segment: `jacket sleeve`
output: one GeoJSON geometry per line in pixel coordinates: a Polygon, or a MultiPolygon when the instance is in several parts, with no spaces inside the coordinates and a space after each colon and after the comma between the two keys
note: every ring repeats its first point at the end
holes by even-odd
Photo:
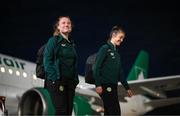
{"type": "Polygon", "coordinates": [[[125,78],[124,74],[121,63],[120,61],[120,67],[119,76],[119,80],[122,84],[126,90],[130,89],[127,81],[125,78]]]}
{"type": "Polygon", "coordinates": [[[102,80],[101,69],[103,67],[101,67],[104,60],[105,59],[108,47],[108,46],[105,45],[101,47],[98,52],[95,63],[93,67],[93,76],[95,80],[95,83],[96,87],[99,86],[101,86],[101,78],[102,80]]]}
{"type": "Polygon", "coordinates": [[[57,70],[56,72],[57,69],[55,64],[54,55],[55,43],[54,38],[50,38],[48,42],[47,43],[44,53],[43,64],[44,62],[44,68],[48,79],[50,79],[55,80],[57,77],[57,72],[56,74],[57,70]]]}

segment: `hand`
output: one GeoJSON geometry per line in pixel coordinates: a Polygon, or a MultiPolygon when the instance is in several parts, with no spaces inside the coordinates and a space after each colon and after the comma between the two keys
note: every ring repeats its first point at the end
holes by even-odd
{"type": "Polygon", "coordinates": [[[96,91],[98,94],[102,94],[103,90],[101,86],[97,86],[99,87],[96,87],[96,91]]]}
{"type": "Polygon", "coordinates": [[[127,90],[128,96],[131,97],[135,94],[131,91],[133,90],[128,89],[130,90],[127,90]]]}

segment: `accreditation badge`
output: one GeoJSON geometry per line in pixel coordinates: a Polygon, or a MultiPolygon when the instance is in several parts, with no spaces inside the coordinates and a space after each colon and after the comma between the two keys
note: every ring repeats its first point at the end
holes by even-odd
{"type": "Polygon", "coordinates": [[[110,54],[112,57],[112,59],[115,59],[115,55],[112,51],[110,54]]]}
{"type": "Polygon", "coordinates": [[[65,47],[67,45],[65,44],[61,44],[61,46],[65,47]]]}
{"type": "Polygon", "coordinates": [[[106,91],[107,90],[109,92],[113,91],[112,90],[112,88],[111,87],[107,87],[106,91]]]}
{"type": "Polygon", "coordinates": [[[114,56],[114,53],[112,52],[109,54],[112,56],[114,56]]]}
{"type": "Polygon", "coordinates": [[[60,91],[64,91],[64,86],[60,85],[59,88],[60,91]]]}

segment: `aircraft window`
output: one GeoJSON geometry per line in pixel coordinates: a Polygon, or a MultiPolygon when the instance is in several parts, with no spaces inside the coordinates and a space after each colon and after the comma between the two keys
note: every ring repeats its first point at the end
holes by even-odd
{"type": "Polygon", "coordinates": [[[3,72],[5,72],[5,68],[3,67],[1,67],[1,72],[5,73],[3,72]]]}
{"type": "Polygon", "coordinates": [[[12,71],[14,70],[10,69],[7,71],[11,74],[14,72],[12,71]]]}
{"type": "Polygon", "coordinates": [[[16,71],[16,75],[19,76],[20,74],[20,72],[18,71],[16,71]]]}
{"type": "Polygon", "coordinates": [[[35,74],[33,74],[33,79],[36,80],[37,78],[35,74]]]}
{"type": "Polygon", "coordinates": [[[23,72],[23,77],[27,77],[27,73],[23,72]]]}

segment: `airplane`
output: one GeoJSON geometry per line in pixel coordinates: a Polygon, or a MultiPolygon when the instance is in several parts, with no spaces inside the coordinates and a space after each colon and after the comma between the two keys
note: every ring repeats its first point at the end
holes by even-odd
{"type": "MultiPolygon", "coordinates": [[[[16,114],[20,115],[29,114],[43,115],[48,114],[54,114],[54,108],[52,104],[51,99],[47,90],[43,88],[44,84],[44,80],[36,77],[35,72],[35,63],[24,60],[6,55],[0,53],[0,114],[7,114],[12,115],[16,114]]],[[[180,90],[180,75],[168,76],[164,77],[148,78],[148,70],[149,56],[146,51],[142,50],[138,55],[134,64],[127,78],[129,85],[133,90],[135,95],[132,97],[127,97],[126,91],[120,83],[118,83],[118,92],[119,101],[121,108],[121,112],[123,116],[131,115],[135,116],[142,115],[159,107],[180,103],[180,94],[170,95],[168,94],[176,90],[180,90]]],[[[99,96],[95,91],[95,85],[86,83],[84,76],[79,75],[80,83],[77,85],[75,98],[74,103],[73,115],[103,115],[103,105],[102,101],[99,96]]]]}
{"type": "MultiPolygon", "coordinates": [[[[44,87],[44,80],[36,77],[35,69],[36,65],[35,63],[10,56],[4,54],[0,54],[0,116],[3,115],[32,115],[30,114],[39,115],[54,114],[55,110],[50,97],[49,94],[46,89],[42,88],[44,87]]],[[[74,106],[73,115],[86,114],[91,114],[94,112],[93,111],[90,105],[85,97],[76,95],[74,99],[74,106]]]]}

